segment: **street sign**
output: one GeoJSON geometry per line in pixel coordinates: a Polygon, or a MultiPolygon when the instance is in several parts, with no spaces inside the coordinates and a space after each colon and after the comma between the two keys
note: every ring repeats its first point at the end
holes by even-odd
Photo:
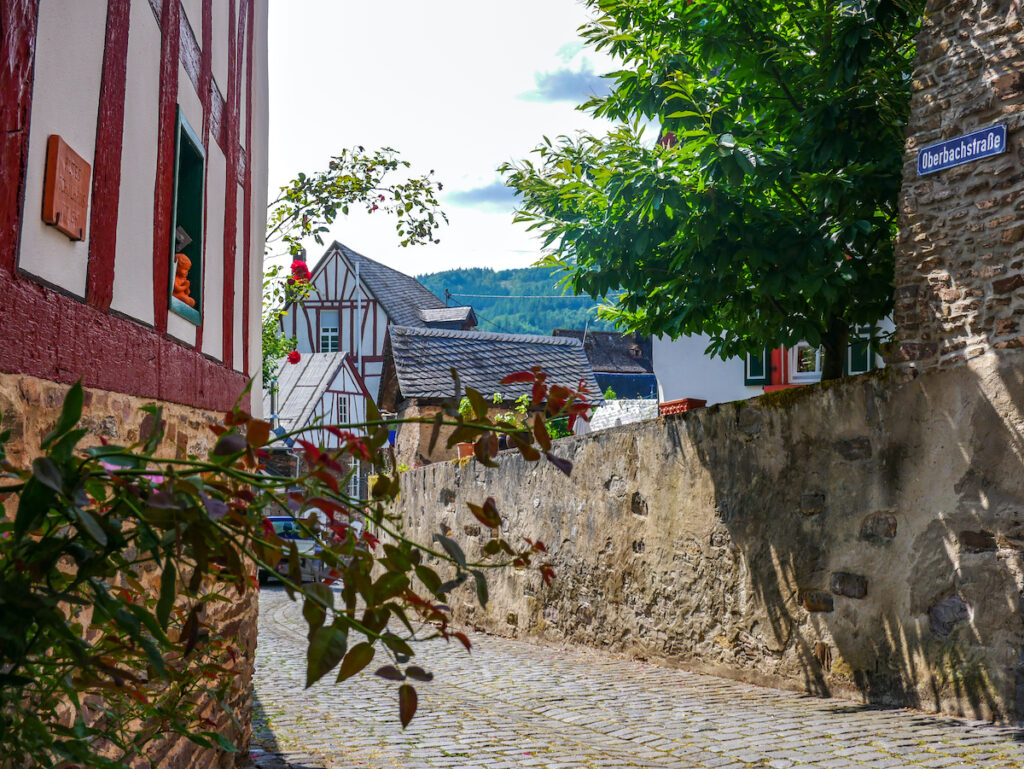
{"type": "Polygon", "coordinates": [[[1000,154],[1006,150],[1006,125],[996,125],[972,133],[923,148],[919,151],[917,168],[919,176],[933,173],[970,162],[1000,154]]]}

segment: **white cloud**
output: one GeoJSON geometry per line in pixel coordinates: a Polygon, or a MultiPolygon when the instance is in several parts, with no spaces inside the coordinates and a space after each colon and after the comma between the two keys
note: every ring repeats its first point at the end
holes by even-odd
{"type": "MultiPolygon", "coordinates": [[[[534,73],[554,71],[570,62],[579,70],[580,51],[570,53],[577,27],[586,21],[586,9],[575,0],[523,0],[514,4],[469,0],[445,0],[439,3],[393,0],[361,4],[331,0],[272,0],[270,12],[271,141],[270,174],[272,192],[298,173],[319,169],[344,146],[395,147],[419,174],[434,168],[447,193],[443,201],[452,224],[439,232],[440,245],[401,249],[391,219],[356,213],[338,220],[328,238],[340,240],[366,255],[412,273],[483,264],[497,268],[529,265],[542,255],[537,240],[512,222],[513,201],[502,207],[482,189],[497,194],[495,169],[504,161],[524,158],[546,136],[583,130],[604,131],[607,125],[580,113],[570,101],[524,101],[519,95],[538,88],[534,73]]],[[[605,60],[588,52],[597,73],[615,68],[605,60]]],[[[312,243],[307,245],[312,259],[320,248],[312,243]]]]}

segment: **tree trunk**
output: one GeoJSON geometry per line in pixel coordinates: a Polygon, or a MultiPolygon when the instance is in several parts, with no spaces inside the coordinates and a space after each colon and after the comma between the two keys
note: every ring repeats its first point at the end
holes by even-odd
{"type": "Polygon", "coordinates": [[[822,338],[823,357],[821,381],[828,381],[841,378],[844,374],[844,364],[849,342],[849,324],[842,318],[834,315],[830,320],[825,333],[822,338]]]}

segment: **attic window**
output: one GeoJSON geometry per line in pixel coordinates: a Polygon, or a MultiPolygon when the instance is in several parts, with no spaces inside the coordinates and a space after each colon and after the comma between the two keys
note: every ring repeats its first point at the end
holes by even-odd
{"type": "Polygon", "coordinates": [[[171,226],[171,253],[169,310],[199,326],[202,320],[204,187],[205,173],[205,153],[202,143],[183,115],[179,105],[176,122],[173,210],[171,226]]]}

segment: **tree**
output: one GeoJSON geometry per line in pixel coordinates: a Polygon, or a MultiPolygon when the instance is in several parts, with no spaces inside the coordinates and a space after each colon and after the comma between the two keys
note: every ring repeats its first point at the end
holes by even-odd
{"type": "MultiPolygon", "coordinates": [[[[395,216],[397,235],[402,246],[441,242],[435,232],[448,217],[440,210],[437,196],[444,186],[433,178],[434,171],[418,176],[411,175],[396,179],[411,168],[411,163],[400,158],[397,151],[387,147],[372,152],[359,146],[331,158],[326,169],[309,175],[302,172],[281,189],[277,197],[268,206],[266,257],[300,256],[302,243],[309,238],[323,246],[323,236],[339,214],[347,215],[353,206],[362,206],[370,215],[379,211],[395,216]]],[[[286,275],[279,265],[268,268],[265,275],[262,326],[264,383],[271,384],[278,361],[295,349],[296,341],[280,332],[280,321],[288,303],[301,299],[308,291],[309,271],[294,265],[286,275]]]]}
{"type": "Polygon", "coordinates": [[[712,340],[708,351],[726,358],[803,340],[825,349],[824,379],[839,377],[852,328],[877,322],[892,310],[893,248],[914,47],[925,0],[587,0],[600,15],[581,31],[588,43],[621,59],[625,67],[610,74],[611,93],[588,101],[581,109],[620,122],[605,138],[586,135],[548,140],[534,151],[539,159],[507,164],[501,169],[523,200],[518,219],[541,231],[554,252],[545,263],[567,273],[563,280],[577,292],[599,297],[621,288],[624,292],[602,312],[624,328],[671,337],[705,332],[712,340]],[[646,120],[661,125],[657,141],[644,134],[646,120]]]}

